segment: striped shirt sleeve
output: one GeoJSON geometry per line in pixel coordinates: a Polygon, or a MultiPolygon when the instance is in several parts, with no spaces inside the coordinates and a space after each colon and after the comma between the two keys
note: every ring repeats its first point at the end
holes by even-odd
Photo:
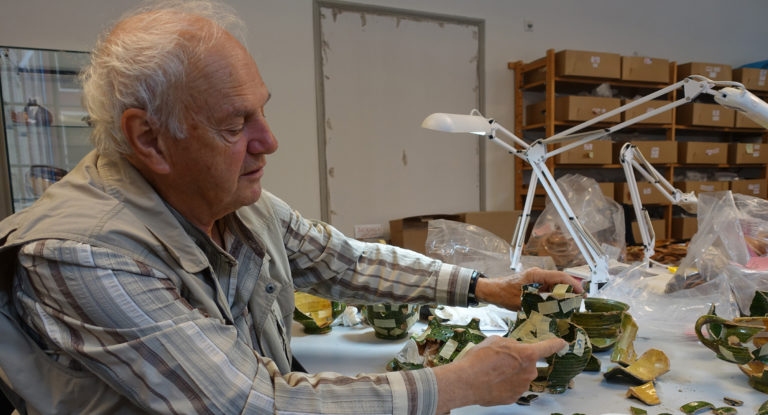
{"type": "Polygon", "coordinates": [[[383,302],[466,306],[469,283],[473,270],[445,263],[409,250],[389,245],[362,242],[346,237],[333,227],[325,223],[306,219],[283,202],[276,200],[275,209],[284,229],[284,240],[291,264],[294,283],[297,289],[324,297],[337,299],[348,302],[367,303],[383,302]]]}
{"type": "Polygon", "coordinates": [[[246,413],[433,414],[437,404],[436,382],[432,370],[364,375],[351,377],[333,373],[306,374],[298,373],[281,374],[272,360],[256,353],[241,336],[247,336],[232,325],[208,316],[180,295],[178,285],[172,278],[131,259],[108,250],[70,241],[48,240],[24,245],[18,257],[24,271],[18,273],[16,295],[22,318],[37,331],[58,357],[59,363],[73,370],[87,370],[97,375],[117,391],[148,412],[181,414],[192,413],[231,414],[246,413]]]}

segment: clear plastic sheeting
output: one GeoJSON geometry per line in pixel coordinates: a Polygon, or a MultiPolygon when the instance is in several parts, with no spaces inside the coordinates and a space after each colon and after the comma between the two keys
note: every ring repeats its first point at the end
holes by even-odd
{"type": "MultiPolygon", "coordinates": [[[[620,204],[604,196],[598,184],[594,179],[574,174],[568,174],[558,179],[557,183],[576,216],[584,227],[604,249],[610,259],[617,259],[623,254],[625,246],[625,226],[623,209],[620,204]]],[[[547,199],[545,208],[536,221],[529,240],[525,247],[524,253],[528,255],[551,256],[557,266],[563,268],[584,265],[585,261],[576,244],[551,201],[547,199]]]]}

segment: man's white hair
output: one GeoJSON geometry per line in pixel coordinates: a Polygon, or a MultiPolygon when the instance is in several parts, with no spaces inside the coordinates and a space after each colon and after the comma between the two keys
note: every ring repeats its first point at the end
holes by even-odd
{"type": "Polygon", "coordinates": [[[185,123],[195,111],[190,93],[192,77],[190,72],[196,69],[195,64],[210,51],[210,47],[227,31],[243,43],[244,25],[231,8],[216,0],[166,0],[143,5],[123,16],[108,32],[101,36],[91,55],[91,61],[81,74],[84,104],[93,127],[91,138],[96,149],[104,156],[128,155],[132,152],[121,131],[121,118],[124,111],[131,108],[138,108],[146,111],[152,127],[177,138],[185,138],[185,123]]]}

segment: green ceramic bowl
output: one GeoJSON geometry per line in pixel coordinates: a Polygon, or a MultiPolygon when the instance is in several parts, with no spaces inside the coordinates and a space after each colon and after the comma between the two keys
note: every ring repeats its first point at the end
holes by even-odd
{"type": "Polygon", "coordinates": [[[619,301],[601,298],[588,298],[584,300],[586,312],[576,312],[571,316],[571,321],[586,330],[592,343],[593,351],[597,352],[609,350],[613,347],[621,333],[621,323],[623,314],[629,309],[629,305],[619,301]]]}

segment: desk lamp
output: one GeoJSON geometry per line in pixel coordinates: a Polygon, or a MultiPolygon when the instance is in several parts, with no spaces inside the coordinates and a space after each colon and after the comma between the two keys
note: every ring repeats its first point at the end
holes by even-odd
{"type": "MultiPolygon", "coordinates": [[[[678,82],[549,137],[536,140],[529,144],[492,119],[486,118],[475,109],[468,114],[431,113],[422,123],[422,127],[445,132],[466,133],[485,136],[511,154],[524,160],[533,168],[523,210],[518,219],[510,250],[511,269],[518,272],[523,268],[520,259],[537,183],[541,178],[541,184],[589,267],[590,294],[596,293],[599,286],[608,281],[609,275],[607,256],[595,239],[584,227],[577,217],[558,186],[553,175],[546,166],[546,159],[597,139],[676,107],[691,102],[702,93],[712,95],[717,103],[727,108],[736,110],[768,129],[768,105],[751,93],[740,83],[725,81],[714,81],[702,76],[692,75],[678,82]],[[581,131],[586,128],[680,88],[684,89],[684,97],[608,128],[586,131],[581,131]],[[499,131],[512,140],[512,145],[496,136],[499,131]],[[563,142],[561,147],[548,151],[547,145],[563,142]]],[[[674,188],[648,163],[637,149],[625,146],[622,156],[626,161],[622,162],[629,186],[645,249],[652,251],[652,232],[647,212],[642,208],[632,167],[636,169],[675,203],[685,207],[696,203],[693,194],[684,194],[674,188]]],[[[646,260],[651,257],[646,253],[646,260]]]]}

